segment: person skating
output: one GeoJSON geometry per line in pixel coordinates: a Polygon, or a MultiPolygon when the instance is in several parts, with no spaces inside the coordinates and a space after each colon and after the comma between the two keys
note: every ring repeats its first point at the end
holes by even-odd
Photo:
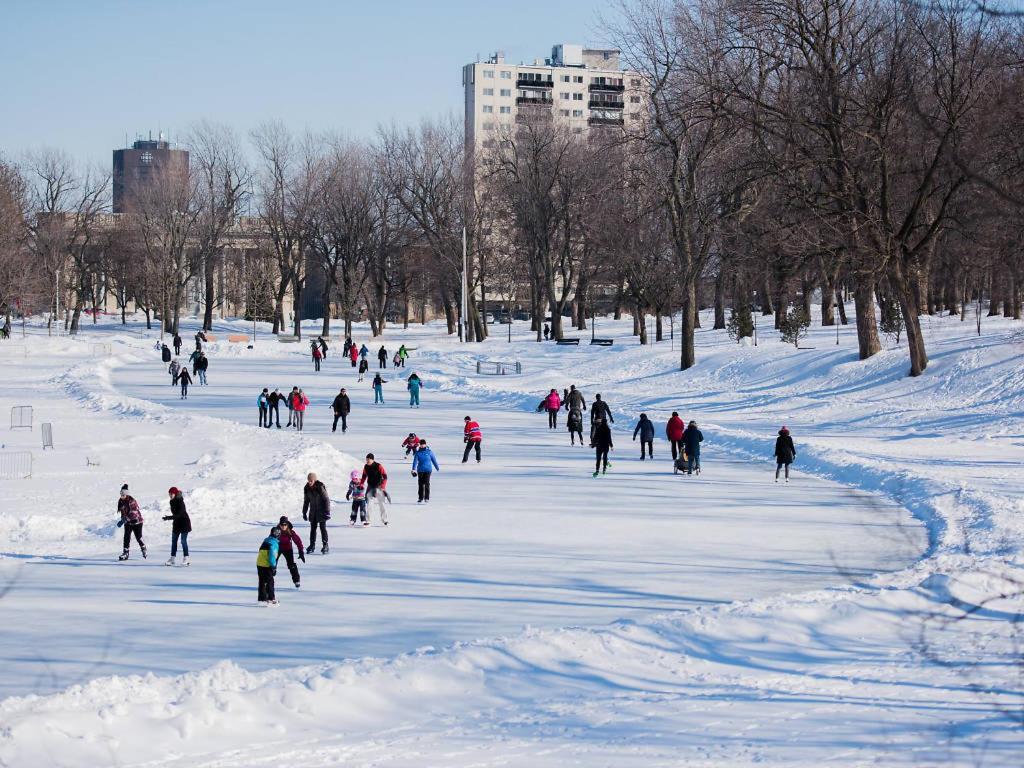
{"type": "Polygon", "coordinates": [[[357,367],[358,351],[356,346],[353,342],[349,348],[348,354],[351,362],[351,367],[357,367]]]}
{"type": "Polygon", "coordinates": [[[405,449],[405,457],[407,458],[411,453],[415,453],[419,446],[419,438],[415,433],[410,432],[406,439],[402,442],[401,447],[405,449]]]}
{"type": "Polygon", "coordinates": [[[575,445],[577,435],[579,438],[579,445],[584,446],[584,440],[582,435],[583,419],[581,410],[577,408],[573,408],[569,410],[567,418],[567,427],[570,435],[571,445],[575,445]]]}
{"type": "Polygon", "coordinates": [[[407,388],[410,394],[410,407],[420,407],[420,391],[422,386],[422,382],[419,376],[414,372],[407,378],[407,388]]]}
{"type": "Polygon", "coordinates": [[[548,415],[548,423],[549,429],[557,429],[557,417],[560,410],[562,401],[556,389],[552,388],[544,400],[544,409],[548,415]]]}
{"type": "Polygon", "coordinates": [[[591,423],[591,447],[594,447],[594,434],[597,426],[601,423],[614,423],[614,419],[612,415],[609,407],[600,394],[596,394],[590,410],[591,415],[590,419],[591,423]]]}
{"type": "Polygon", "coordinates": [[[174,349],[174,353],[176,356],[180,354],[182,344],[182,340],[180,336],[176,333],[172,337],[172,342],[174,349]]]}
{"type": "Polygon", "coordinates": [[[295,430],[302,431],[304,424],[304,415],[306,408],[309,404],[309,399],[305,395],[303,390],[296,387],[292,391],[289,404],[292,410],[292,425],[295,430]]]}
{"type": "Polygon", "coordinates": [[[318,480],[316,473],[308,473],[307,482],[303,488],[303,505],[302,512],[303,520],[310,522],[310,533],[309,544],[306,550],[307,555],[315,550],[318,530],[320,531],[322,543],[321,554],[325,554],[329,552],[327,527],[326,523],[330,519],[331,505],[329,494],[323,482],[318,480]]]}
{"type": "Polygon", "coordinates": [[[133,534],[138,544],[143,558],[147,558],[147,549],[142,537],[144,519],[140,508],[137,502],[128,492],[128,484],[123,484],[121,488],[117,508],[119,516],[117,527],[124,527],[123,542],[123,550],[118,559],[122,561],[129,559],[129,549],[133,534]]]}
{"type": "Polygon", "coordinates": [[[695,421],[691,419],[683,435],[683,442],[687,458],[687,474],[692,475],[695,468],[698,475],[701,471],[700,460],[700,444],[704,438],[695,421]]]}
{"type": "Polygon", "coordinates": [[[299,590],[301,577],[295,560],[296,556],[305,564],[305,552],[302,540],[290,521],[286,516],[281,516],[278,526],[281,531],[279,538],[279,553],[285,560],[295,588],[299,590]]]}
{"type": "Polygon", "coordinates": [[[551,331],[549,326],[546,322],[543,327],[544,340],[549,340],[551,331]]]}
{"type": "Polygon", "coordinates": [[[383,384],[388,381],[382,378],[379,372],[375,375],[372,386],[374,393],[374,404],[384,404],[383,389],[383,384]]]}
{"type": "Polygon", "coordinates": [[[384,499],[391,501],[386,489],[388,478],[386,470],[383,465],[377,462],[373,453],[368,453],[361,477],[362,482],[366,485],[367,507],[371,500],[376,500],[380,517],[384,525],[388,524],[387,517],[384,506],[384,499]]]}
{"type": "Polygon", "coordinates": [[[369,525],[367,513],[366,486],[361,478],[361,474],[359,470],[353,470],[350,475],[350,481],[346,495],[346,500],[351,500],[350,525],[355,525],[359,521],[365,526],[369,525]]]}
{"type": "Polygon", "coordinates": [[[187,368],[182,368],[178,374],[178,378],[181,388],[181,399],[187,399],[188,393],[188,386],[193,382],[187,368]]]}
{"type": "Polygon", "coordinates": [[[198,348],[189,355],[188,361],[190,365],[191,363],[192,369],[192,373],[193,377],[198,376],[198,361],[201,355],[201,350],[198,348]]]}
{"type": "Polygon", "coordinates": [[[190,518],[187,512],[182,492],[177,487],[172,487],[168,490],[171,515],[162,517],[163,521],[172,521],[171,546],[170,559],[164,564],[173,567],[176,563],[176,558],[179,540],[180,539],[183,557],[182,566],[190,566],[190,561],[188,543],[188,536],[192,529],[190,518]]]}
{"type": "Polygon", "coordinates": [[[426,439],[420,439],[418,449],[413,456],[412,465],[412,476],[417,478],[418,486],[418,503],[429,502],[430,496],[430,481],[432,472],[440,470],[436,457],[432,450],[428,447],[426,439]]]}
{"type": "Polygon", "coordinates": [[[269,395],[268,388],[264,388],[258,396],[257,400],[259,420],[259,427],[270,428],[269,405],[269,395]]]}
{"type": "Polygon", "coordinates": [[[564,399],[564,407],[569,411],[576,409],[586,413],[587,407],[581,392],[577,390],[575,385],[570,385],[568,393],[564,399]]]}
{"type": "Polygon", "coordinates": [[[207,343],[207,338],[202,330],[199,330],[195,335],[195,344],[197,350],[201,349],[202,343],[207,343]]]}
{"type": "Polygon", "coordinates": [[[268,397],[268,409],[267,428],[270,428],[272,420],[276,421],[276,428],[281,429],[279,408],[281,402],[285,401],[285,396],[279,392],[276,388],[268,397]]]}
{"type": "Polygon", "coordinates": [[[789,482],[790,464],[796,459],[796,452],[794,443],[791,434],[786,426],[782,426],[779,431],[775,446],[774,455],[777,462],[777,466],[775,476],[775,482],[778,482],[780,471],[784,466],[785,469],[785,483],[789,482]]]}
{"type": "Polygon", "coordinates": [[[635,442],[639,433],[640,438],[641,456],[640,454],[641,461],[645,461],[645,445],[647,457],[653,458],[653,441],[655,434],[655,429],[653,424],[648,418],[645,413],[641,413],[633,434],[633,439],[635,442]]]}
{"type": "Polygon", "coordinates": [[[172,357],[170,349],[165,343],[160,346],[161,352],[161,358],[163,363],[170,363],[172,357]]]}
{"type": "Polygon", "coordinates": [[[392,363],[393,367],[397,368],[401,367],[401,361],[397,350],[392,357],[392,363]]]}
{"type": "Polygon", "coordinates": [[[381,346],[379,350],[377,355],[379,364],[379,368],[383,369],[387,369],[387,361],[388,355],[385,347],[381,346]]]}
{"type": "Polygon", "coordinates": [[[281,534],[281,530],[277,525],[270,529],[270,534],[264,539],[259,548],[257,559],[258,583],[258,600],[261,605],[277,605],[274,584],[274,579],[280,552],[279,538],[281,534]]]}
{"type": "Polygon", "coordinates": [[[320,347],[322,359],[326,359],[329,347],[328,345],[322,336],[318,336],[316,342],[320,347]]]}
{"type": "Polygon", "coordinates": [[[366,358],[361,358],[358,363],[358,377],[357,382],[362,383],[364,380],[365,374],[368,372],[369,364],[366,358]]]}
{"type": "Polygon", "coordinates": [[[462,463],[467,463],[471,450],[475,450],[477,464],[481,462],[481,455],[482,433],[480,425],[469,416],[464,416],[464,436],[465,448],[462,463]]]}
{"type": "Polygon", "coordinates": [[[286,427],[292,427],[297,420],[297,417],[294,408],[295,398],[298,392],[298,388],[296,385],[287,395],[285,398],[286,405],[289,415],[286,427]]]}
{"type": "Polygon", "coordinates": [[[398,350],[397,354],[399,361],[398,365],[404,368],[407,359],[409,355],[408,350],[403,343],[398,350]]]}
{"type": "Polygon", "coordinates": [[[209,361],[205,353],[201,353],[196,363],[195,367],[198,373],[199,380],[200,384],[204,386],[207,385],[206,374],[209,365],[209,361]]]}
{"type": "Polygon", "coordinates": [[[343,346],[343,357],[348,357],[349,355],[352,344],[351,338],[346,336],[343,346]]]}
{"type": "Polygon", "coordinates": [[[609,451],[614,448],[610,426],[606,421],[602,420],[596,424],[593,437],[593,443],[596,455],[595,470],[592,476],[596,477],[600,474],[605,474],[609,465],[608,457],[609,451]]]}
{"type": "Polygon", "coordinates": [[[180,364],[176,358],[168,365],[168,373],[170,373],[172,386],[176,385],[178,382],[178,375],[180,370],[182,370],[180,364]]]}
{"type": "Polygon", "coordinates": [[[359,352],[359,356],[364,359],[368,359],[369,349],[364,342],[361,346],[359,352]]]}
{"type": "Polygon", "coordinates": [[[321,368],[322,351],[317,343],[313,342],[311,345],[311,354],[315,372],[319,372],[321,368]]]}
{"type": "Polygon", "coordinates": [[[351,409],[350,399],[344,387],[343,386],[332,402],[332,408],[334,416],[332,427],[332,432],[336,432],[339,418],[341,422],[343,435],[347,430],[347,418],[351,409]]]}
{"type": "Polygon", "coordinates": [[[674,461],[683,455],[683,449],[682,440],[686,425],[677,412],[673,412],[666,425],[666,437],[670,443],[672,458],[674,461]]]}

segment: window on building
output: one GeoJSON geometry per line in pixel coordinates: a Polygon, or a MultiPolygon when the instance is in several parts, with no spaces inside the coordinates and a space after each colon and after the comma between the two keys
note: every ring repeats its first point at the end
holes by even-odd
{"type": "Polygon", "coordinates": [[[500,74],[501,79],[511,79],[511,71],[501,71],[500,74]]]}
{"type": "Polygon", "coordinates": [[[505,97],[510,97],[511,95],[511,89],[510,89],[502,88],[504,89],[500,89],[500,96],[505,97]]]}
{"type": "Polygon", "coordinates": [[[583,94],[581,93],[574,93],[572,94],[574,102],[575,101],[582,101],[583,99],[583,94]]]}
{"type": "Polygon", "coordinates": [[[494,89],[492,88],[484,88],[482,92],[484,96],[493,96],[494,94],[494,89]]]}
{"type": "Polygon", "coordinates": [[[579,75],[575,75],[574,77],[573,75],[573,82],[581,84],[585,81],[584,80],[583,76],[579,75]]]}
{"type": "Polygon", "coordinates": [[[560,76],[560,78],[561,82],[566,83],[570,82],[570,76],[566,74],[564,74],[560,76]]]}
{"type": "Polygon", "coordinates": [[[489,79],[493,79],[495,75],[493,70],[483,70],[483,77],[489,79]]]}
{"type": "Polygon", "coordinates": [[[570,110],[566,109],[561,109],[560,112],[561,116],[567,117],[570,116],[570,110]]]}
{"type": "Polygon", "coordinates": [[[570,98],[570,93],[566,92],[562,92],[561,94],[560,92],[560,98],[563,100],[569,100],[570,98]]]}
{"type": "Polygon", "coordinates": [[[581,110],[573,110],[572,112],[572,116],[575,117],[582,117],[583,115],[583,111],[581,110]]]}
{"type": "Polygon", "coordinates": [[[486,148],[494,148],[497,144],[496,139],[490,138],[484,140],[482,144],[486,148]]]}
{"type": "Polygon", "coordinates": [[[631,87],[640,87],[641,83],[639,79],[631,79],[630,82],[631,87]]]}
{"type": "Polygon", "coordinates": [[[502,114],[510,114],[511,112],[511,107],[509,106],[500,106],[498,111],[502,114]]]}
{"type": "Polygon", "coordinates": [[[490,131],[495,130],[495,123],[491,122],[486,122],[482,124],[483,131],[490,131]]]}
{"type": "Polygon", "coordinates": [[[633,103],[640,103],[641,100],[639,96],[631,96],[630,98],[630,102],[633,103]]]}
{"type": "Polygon", "coordinates": [[[494,113],[493,112],[493,106],[489,105],[483,105],[482,109],[483,113],[488,114],[494,113]]]}

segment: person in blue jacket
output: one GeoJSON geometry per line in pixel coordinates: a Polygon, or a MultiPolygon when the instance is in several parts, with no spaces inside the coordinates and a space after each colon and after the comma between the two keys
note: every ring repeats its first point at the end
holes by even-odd
{"type": "Polygon", "coordinates": [[[436,457],[432,450],[428,447],[426,439],[419,439],[419,449],[413,454],[412,469],[412,475],[418,479],[418,503],[429,502],[430,492],[430,480],[432,472],[440,470],[436,457]]]}
{"type": "Polygon", "coordinates": [[[369,353],[368,347],[364,344],[360,347],[359,355],[361,358],[366,359],[369,353]]]}
{"type": "Polygon", "coordinates": [[[279,541],[281,530],[278,526],[274,526],[271,530],[269,535],[262,543],[259,549],[257,560],[258,582],[258,600],[261,605],[277,605],[274,586],[274,578],[276,574],[277,562],[280,554],[279,541]]]}
{"type": "Polygon", "coordinates": [[[645,445],[647,456],[653,459],[653,441],[655,434],[655,430],[654,426],[645,413],[641,413],[633,434],[633,441],[636,441],[638,433],[640,437],[641,449],[641,461],[645,461],[645,445]]]}
{"type": "Polygon", "coordinates": [[[269,395],[268,388],[264,388],[257,398],[257,402],[259,414],[259,427],[270,427],[269,402],[269,395]]]}
{"type": "Polygon", "coordinates": [[[414,372],[407,378],[407,388],[410,394],[410,407],[419,407],[420,403],[420,391],[422,384],[422,382],[418,375],[414,372]]]}

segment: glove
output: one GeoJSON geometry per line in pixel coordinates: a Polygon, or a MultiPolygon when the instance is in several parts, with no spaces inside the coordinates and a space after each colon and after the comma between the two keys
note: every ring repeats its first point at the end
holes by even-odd
{"type": "Polygon", "coordinates": [[[304,564],[306,561],[305,552],[300,549],[299,554],[299,558],[304,564]]]}
{"type": "Polygon", "coordinates": [[[271,569],[272,571],[272,576],[276,577],[277,573],[277,568],[275,567],[271,569]]]}
{"type": "Polygon", "coordinates": [[[119,528],[123,526],[124,524],[124,519],[120,520],[116,523],[116,527],[119,528]]]}
{"type": "Polygon", "coordinates": [[[414,469],[411,473],[412,477],[417,477],[417,473],[414,469]]]}
{"type": "Polygon", "coordinates": [[[163,521],[173,520],[173,516],[163,516],[162,519],[163,521]]]}
{"type": "Polygon", "coordinates": [[[305,513],[303,513],[303,520],[308,522],[308,515],[305,513]]]}

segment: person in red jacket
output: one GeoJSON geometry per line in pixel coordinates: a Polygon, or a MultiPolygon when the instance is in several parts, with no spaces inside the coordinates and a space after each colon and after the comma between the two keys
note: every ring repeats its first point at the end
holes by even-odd
{"type": "Polygon", "coordinates": [[[682,440],[686,425],[677,412],[673,412],[666,426],[666,436],[670,443],[673,461],[683,453],[682,440]]]}
{"type": "Polygon", "coordinates": [[[388,478],[386,470],[383,465],[376,461],[373,453],[367,453],[360,483],[366,487],[366,521],[368,521],[372,505],[375,501],[382,523],[387,524],[387,517],[384,505],[384,499],[391,500],[386,490],[388,478]]]}
{"type": "Polygon", "coordinates": [[[471,450],[475,449],[477,463],[481,462],[481,453],[482,433],[479,424],[469,416],[465,416],[464,420],[465,424],[464,431],[465,450],[462,462],[467,464],[471,450]]]}
{"type": "Polygon", "coordinates": [[[349,349],[349,355],[351,363],[351,367],[357,367],[358,351],[358,347],[353,343],[349,349]]]}
{"type": "Polygon", "coordinates": [[[557,417],[561,407],[562,402],[556,389],[551,389],[544,401],[544,405],[548,415],[549,429],[557,429],[557,417]]]}
{"type": "Polygon", "coordinates": [[[279,543],[279,553],[286,561],[291,576],[296,589],[300,589],[300,574],[295,561],[296,555],[305,564],[305,552],[303,543],[299,535],[295,530],[287,516],[281,516],[279,523],[281,533],[278,539],[279,543]]]}

